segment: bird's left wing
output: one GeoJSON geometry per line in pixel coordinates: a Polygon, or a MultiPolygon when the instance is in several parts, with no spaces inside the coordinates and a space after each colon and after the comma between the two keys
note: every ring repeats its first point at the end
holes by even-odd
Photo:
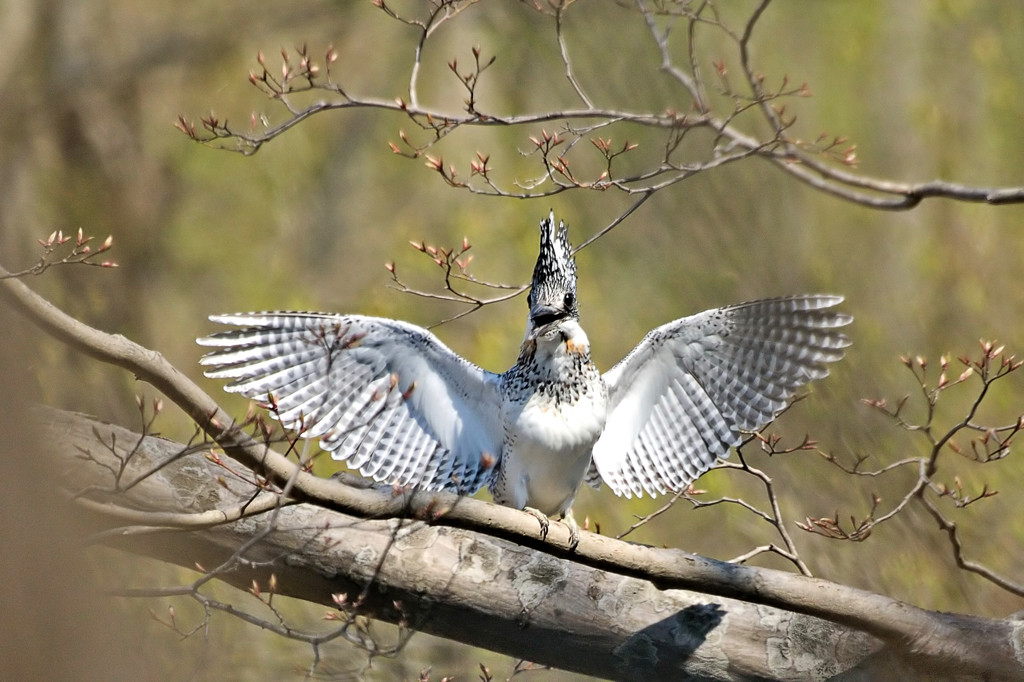
{"type": "Polygon", "coordinates": [[[368,477],[389,483],[472,494],[488,481],[498,459],[503,439],[496,376],[464,360],[424,329],[403,322],[362,316],[309,313],[271,312],[211,316],[211,321],[240,327],[196,340],[200,345],[215,348],[201,359],[207,377],[233,380],[225,389],[268,404],[274,417],[306,438],[319,438],[321,446],[368,477]]]}
{"type": "Polygon", "coordinates": [[[830,309],[842,301],[839,296],[807,295],[750,302],[708,311],[672,322],[651,331],[631,353],[603,376],[609,388],[609,414],[603,434],[593,448],[593,465],[587,479],[591,484],[598,483],[593,470],[619,495],[661,494],[682,489],[742,441],[743,433],[761,428],[781,411],[801,386],[828,374],[827,363],[839,360],[850,340],[839,330],[853,319],[830,309]]]}

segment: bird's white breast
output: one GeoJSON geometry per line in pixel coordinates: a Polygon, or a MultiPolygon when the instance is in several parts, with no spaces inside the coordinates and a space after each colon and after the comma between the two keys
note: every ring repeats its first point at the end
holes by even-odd
{"type": "Polygon", "coordinates": [[[502,453],[502,472],[494,495],[500,503],[518,508],[532,507],[550,516],[563,515],[571,505],[590,465],[591,449],[604,429],[607,412],[607,390],[599,374],[589,362],[589,346],[585,334],[577,326],[569,342],[538,341],[535,357],[539,370],[536,379],[546,386],[530,386],[503,405],[507,449],[502,453]],[[585,360],[581,371],[580,358],[585,360]]]}
{"type": "Polygon", "coordinates": [[[512,436],[510,451],[503,454],[503,464],[511,498],[506,502],[518,508],[532,507],[550,516],[561,515],[571,506],[590,464],[591,449],[603,430],[606,416],[606,407],[603,393],[590,392],[574,404],[557,403],[549,396],[536,393],[528,400],[509,411],[506,423],[512,436]]]}

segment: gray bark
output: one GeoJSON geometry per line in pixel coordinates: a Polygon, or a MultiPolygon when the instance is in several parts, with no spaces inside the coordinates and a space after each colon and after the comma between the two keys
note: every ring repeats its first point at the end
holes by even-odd
{"type": "MultiPolygon", "coordinates": [[[[276,507],[270,492],[257,497],[249,507],[266,511],[236,519],[240,506],[252,499],[252,487],[229,477],[199,452],[181,456],[185,446],[163,439],[147,437],[76,414],[45,409],[39,412],[48,444],[63,463],[64,485],[72,492],[91,489],[78,500],[108,544],[189,567],[219,565],[257,537],[243,556],[261,567],[224,573],[223,579],[245,589],[256,579],[264,587],[275,573],[278,593],[334,607],[332,594],[345,593],[352,599],[366,590],[360,613],[392,623],[402,619],[416,629],[568,670],[615,679],[728,680],[763,679],[796,680],[868,680],[882,677],[941,676],[877,638],[841,623],[750,601],[680,589],[660,589],[652,581],[603,569],[480,532],[405,518],[369,520],[303,502],[276,507]],[[118,466],[109,445],[122,454],[135,449],[120,482],[138,482],[125,491],[115,491],[110,467],[118,466]]],[[[623,557],[649,549],[605,539],[618,545],[623,557]]],[[[761,570],[719,564],[720,572],[740,568],[757,576],[761,570]]],[[[810,590],[818,582],[790,576],[810,590]]],[[[942,675],[963,679],[958,670],[947,668],[942,675]]],[[[227,466],[243,472],[244,464],[226,459],[227,466]]]]}

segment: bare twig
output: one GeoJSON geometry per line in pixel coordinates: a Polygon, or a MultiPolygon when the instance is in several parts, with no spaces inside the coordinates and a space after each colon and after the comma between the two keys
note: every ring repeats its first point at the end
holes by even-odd
{"type": "Polygon", "coordinates": [[[117,263],[107,260],[97,261],[98,257],[109,250],[113,244],[113,239],[110,235],[94,251],[91,244],[93,237],[84,235],[83,230],[79,229],[76,236],[64,235],[62,231],[54,231],[47,238],[37,240],[42,249],[42,253],[38,261],[31,267],[15,272],[6,272],[0,275],[0,279],[19,278],[35,275],[39,275],[53,267],[72,265],[86,265],[107,268],[117,268],[117,263]]]}
{"type": "MultiPolygon", "coordinates": [[[[426,19],[404,18],[383,1],[377,3],[387,16],[417,30],[409,84],[409,100],[358,96],[346,91],[309,59],[304,46],[298,50],[298,67],[285,52],[281,77],[273,76],[260,55],[261,72],[252,74],[250,80],[273,100],[284,103],[288,118],[259,132],[238,130],[210,115],[202,119],[200,129],[182,116],[177,126],[194,140],[249,154],[311,116],[334,109],[369,108],[399,113],[430,138],[417,144],[401,131],[402,146],[392,143],[393,151],[409,158],[420,158],[447,136],[464,127],[529,127],[555,123],[557,132],[534,136],[534,153],[544,172],[532,180],[515,179],[507,186],[495,178],[483,154],[472,160],[466,180],[438,154],[427,158],[428,164],[450,186],[479,194],[517,198],[547,197],[572,189],[609,190],[648,196],[725,163],[759,157],[803,183],[851,202],[883,210],[907,210],[932,197],[998,205],[1024,202],[1024,187],[980,187],[945,181],[899,182],[867,176],[848,170],[856,165],[856,148],[840,136],[822,136],[808,143],[789,134],[796,117],[786,113],[785,99],[811,96],[807,84],[791,86],[784,76],[779,87],[767,87],[767,78],[756,69],[752,47],[758,26],[771,1],[761,0],[736,30],[721,19],[713,2],[649,6],[645,0],[637,0],[635,7],[661,57],[660,69],[669,75],[691,102],[693,113],[597,107],[577,78],[567,43],[565,16],[569,2],[552,5],[553,28],[568,86],[585,107],[499,116],[481,112],[475,93],[480,76],[494,59],[481,60],[481,48],[473,47],[474,67],[464,74],[453,59],[448,65],[469,95],[457,112],[422,106],[418,78],[425,48],[436,29],[473,3],[449,1],[431,3],[426,19]],[[663,158],[621,177],[611,167],[611,129],[628,124],[662,137],[663,158]],[[715,63],[727,107],[711,103],[698,59],[702,31],[715,31],[734,44],[744,85],[740,91],[731,84],[725,61],[715,63]],[[602,173],[586,178],[574,169],[574,158],[583,154],[575,143],[600,131],[603,137],[590,139],[608,161],[602,173]],[[686,22],[687,65],[675,63],[670,37],[675,22],[686,22]],[[686,160],[679,160],[682,139],[695,128],[713,132],[711,146],[692,147],[686,160]],[[319,90],[336,98],[296,108],[288,100],[292,94],[319,90]],[[563,133],[572,137],[560,148],[553,142],[563,133]],[[769,132],[760,135],[749,132],[765,125],[769,132]]],[[[326,60],[329,68],[333,51],[328,50],[326,60]]]]}
{"type": "Polygon", "coordinates": [[[955,560],[961,569],[974,573],[1003,589],[1019,596],[1024,596],[1024,585],[1000,575],[983,565],[965,558],[963,544],[957,525],[943,514],[935,501],[944,498],[950,500],[956,509],[963,509],[998,494],[986,484],[976,495],[966,491],[960,477],[954,473],[951,486],[938,478],[947,468],[948,452],[975,464],[989,464],[1006,458],[1012,438],[1024,427],[1024,415],[1011,424],[993,426],[976,423],[977,415],[995,383],[1004,379],[1024,364],[992,342],[982,341],[980,357],[972,358],[965,356],[958,359],[963,368],[956,378],[950,379],[950,360],[946,355],[939,359],[937,377],[929,377],[929,362],[923,357],[901,357],[900,361],[912,373],[924,411],[924,418],[916,422],[905,415],[909,397],[901,398],[892,408],[885,400],[865,400],[866,404],[882,413],[899,428],[924,440],[928,446],[925,456],[901,459],[876,469],[861,469],[865,457],[859,457],[853,466],[844,465],[832,454],[821,453],[829,463],[854,476],[876,478],[909,467],[915,467],[918,473],[895,504],[880,514],[881,499],[873,493],[870,511],[859,520],[851,515],[849,527],[843,523],[838,512],[831,517],[809,518],[798,524],[803,530],[839,540],[862,541],[870,536],[874,528],[899,516],[911,505],[920,505],[929,513],[949,539],[955,560]],[[945,427],[938,422],[937,405],[946,392],[955,388],[961,389],[976,378],[981,383],[962,416],[945,427]],[[956,438],[962,434],[979,434],[971,437],[969,450],[958,444],[956,438]]]}

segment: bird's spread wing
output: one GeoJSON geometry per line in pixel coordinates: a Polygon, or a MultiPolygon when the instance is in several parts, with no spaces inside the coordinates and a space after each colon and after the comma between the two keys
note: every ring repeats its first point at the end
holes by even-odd
{"type": "Polygon", "coordinates": [[[850,340],[839,330],[853,319],[830,309],[842,301],[842,297],[817,295],[755,301],[705,312],[669,323],[651,331],[631,353],[603,376],[609,388],[609,415],[603,434],[593,449],[594,464],[602,479],[619,495],[657,494],[682,489],[740,442],[744,431],[756,430],[772,420],[804,384],[828,375],[827,363],[839,360],[850,340]]]}
{"type": "Polygon", "coordinates": [[[275,312],[211,316],[211,321],[240,327],[196,340],[199,344],[216,349],[201,358],[207,377],[233,380],[225,389],[267,403],[275,417],[307,438],[319,438],[321,447],[375,480],[471,495],[487,482],[498,460],[503,439],[496,376],[462,359],[425,329],[397,321],[360,316],[275,312]]]}

